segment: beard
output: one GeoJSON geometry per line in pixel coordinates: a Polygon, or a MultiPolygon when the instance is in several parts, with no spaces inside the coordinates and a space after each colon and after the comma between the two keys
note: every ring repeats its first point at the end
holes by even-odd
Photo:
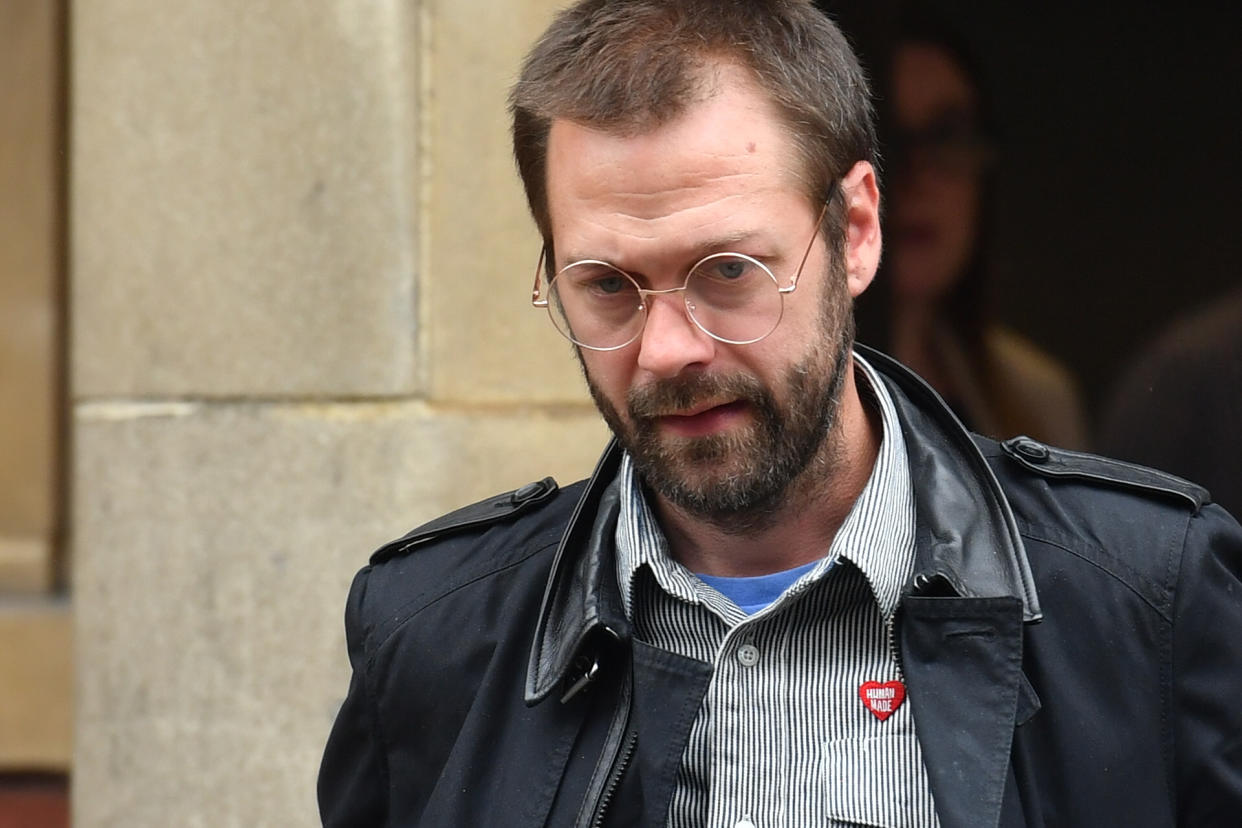
{"type": "Polygon", "coordinates": [[[854,335],[852,312],[842,276],[837,294],[828,298],[821,312],[822,335],[804,358],[784,372],[779,395],[753,375],[687,373],[629,390],[625,403],[628,417],[624,417],[587,375],[589,390],[606,423],[631,457],[644,484],[678,508],[730,534],[752,534],[770,526],[781,516],[780,502],[795,492],[796,484],[810,485],[826,477],[837,463],[836,426],[854,335]],[[744,403],[754,422],[729,429],[724,433],[693,437],[662,434],[658,418],[705,404],[735,401],[744,403]],[[814,464],[820,473],[806,474],[814,464]]]}

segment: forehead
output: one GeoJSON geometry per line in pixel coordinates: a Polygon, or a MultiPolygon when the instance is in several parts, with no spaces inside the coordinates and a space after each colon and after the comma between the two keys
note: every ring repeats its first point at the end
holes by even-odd
{"type": "Polygon", "coordinates": [[[728,206],[740,212],[758,199],[780,193],[801,193],[794,144],[778,111],[747,70],[728,63],[713,65],[702,86],[702,96],[669,121],[639,134],[607,132],[564,120],[554,121],[549,134],[547,160],[547,193],[554,238],[585,213],[597,213],[620,225],[631,225],[635,233],[644,225],[659,225],[663,219],[696,211],[705,217],[728,206]]]}
{"type": "Polygon", "coordinates": [[[974,85],[961,65],[942,47],[926,43],[910,42],[902,45],[895,51],[893,66],[894,109],[899,125],[907,127],[917,127],[928,123],[947,112],[975,112],[977,105],[977,97],[974,85]]]}

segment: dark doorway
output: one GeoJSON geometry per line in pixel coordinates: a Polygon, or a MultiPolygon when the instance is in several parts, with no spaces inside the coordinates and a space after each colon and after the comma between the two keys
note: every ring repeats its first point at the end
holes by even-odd
{"type": "MultiPolygon", "coordinates": [[[[1234,43],[1242,28],[1242,7],[1230,3],[1043,4],[1037,7],[938,0],[924,4],[968,41],[992,93],[1004,139],[994,210],[993,306],[998,317],[1065,363],[1077,376],[1092,413],[1096,413],[1126,361],[1176,316],[1209,303],[1242,282],[1242,167],[1237,146],[1240,130],[1236,87],[1242,76],[1242,52],[1234,43]]],[[[886,56],[903,15],[899,2],[858,4],[829,0],[820,3],[850,32],[875,81],[882,128],[887,122],[885,107],[886,56]]]]}

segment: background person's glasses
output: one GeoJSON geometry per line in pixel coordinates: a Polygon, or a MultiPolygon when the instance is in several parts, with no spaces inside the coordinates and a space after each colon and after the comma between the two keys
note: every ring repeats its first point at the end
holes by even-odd
{"type": "Polygon", "coordinates": [[[996,160],[997,150],[981,129],[973,115],[965,111],[951,110],[940,115],[931,123],[919,129],[896,130],[892,136],[890,153],[894,161],[895,169],[908,171],[912,167],[953,174],[977,174],[989,168],[996,160]]]}
{"type": "Polygon", "coordinates": [[[619,350],[636,340],[644,329],[651,295],[681,293],[688,317],[702,332],[723,343],[743,345],[760,341],[774,331],[783,316],[783,296],[795,290],[827,209],[827,202],[817,217],[813,233],[790,284],[782,288],[771,270],[759,260],[745,254],[726,252],[709,255],[692,266],[682,286],[660,290],[643,289],[629,274],[606,262],[591,259],[573,262],[556,273],[549,282],[546,297],[539,295],[546,250],[541,252],[536,271],[531,304],[547,309],[556,329],[577,346],[599,351],[619,350]]]}

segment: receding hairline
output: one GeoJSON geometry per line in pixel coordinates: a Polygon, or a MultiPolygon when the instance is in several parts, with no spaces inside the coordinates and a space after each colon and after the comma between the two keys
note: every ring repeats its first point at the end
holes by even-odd
{"type": "MultiPolygon", "coordinates": [[[[756,71],[734,55],[726,52],[704,53],[695,60],[691,74],[694,93],[679,101],[678,106],[663,113],[661,117],[636,122],[632,119],[613,125],[559,116],[550,119],[545,139],[545,158],[551,159],[553,138],[557,131],[557,124],[570,125],[577,129],[622,140],[649,135],[688,117],[695,107],[706,104],[733,88],[746,88],[760,104],[758,115],[769,118],[782,145],[780,149],[779,170],[789,187],[802,191],[815,209],[821,206],[826,194],[815,192],[811,180],[809,160],[790,116],[762,83],[756,71]]],[[[546,193],[554,170],[549,162],[544,171],[544,187],[546,193]]]]}
{"type": "Polygon", "coordinates": [[[514,152],[532,215],[549,245],[545,184],[547,137],[553,120],[567,120],[618,135],[643,133],[669,121],[704,94],[702,67],[725,60],[744,69],[772,106],[777,123],[790,138],[794,154],[785,166],[793,186],[814,203],[831,202],[823,226],[834,238],[840,235],[841,206],[832,202],[836,182],[859,160],[877,163],[874,123],[866,75],[847,39],[831,19],[808,0],[636,0],[626,4],[596,0],[580,0],[560,13],[528,54],[509,98],[514,152]]]}

